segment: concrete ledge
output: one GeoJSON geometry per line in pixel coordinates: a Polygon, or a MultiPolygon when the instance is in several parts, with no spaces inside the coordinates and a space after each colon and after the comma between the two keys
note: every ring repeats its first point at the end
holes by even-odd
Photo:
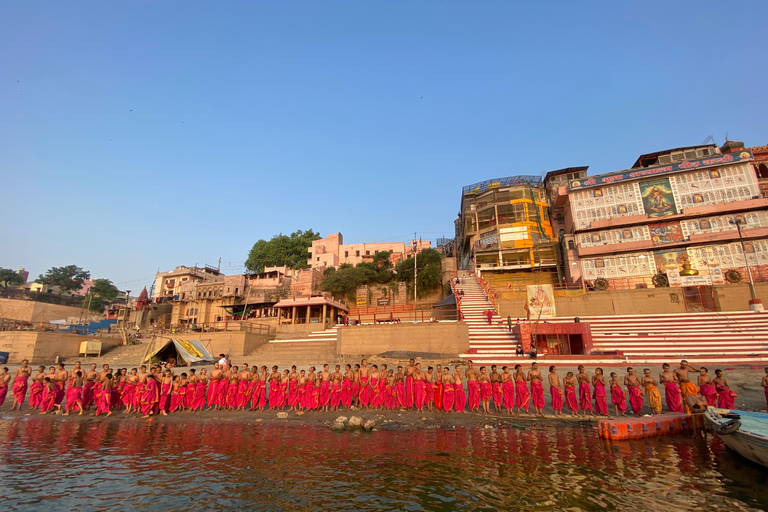
{"type": "Polygon", "coordinates": [[[453,322],[451,323],[385,324],[342,327],[338,329],[337,351],[339,355],[378,354],[395,351],[413,351],[433,353],[454,354],[465,352],[469,349],[469,336],[466,322],[453,322]]]}

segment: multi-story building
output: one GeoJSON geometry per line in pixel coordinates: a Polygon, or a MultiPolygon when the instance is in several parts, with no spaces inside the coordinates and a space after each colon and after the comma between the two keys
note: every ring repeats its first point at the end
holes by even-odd
{"type": "Polygon", "coordinates": [[[310,255],[308,262],[311,268],[330,267],[337,267],[345,263],[355,265],[362,262],[372,262],[375,254],[387,251],[391,252],[390,259],[394,264],[418,252],[432,247],[430,241],[413,240],[407,245],[402,242],[343,244],[343,234],[335,233],[325,238],[313,241],[312,245],[309,251],[310,255]]]}
{"type": "Polygon", "coordinates": [[[203,267],[191,266],[192,267],[183,266],[178,266],[172,271],[157,273],[156,275],[153,299],[156,303],[163,300],[177,300],[180,296],[179,287],[185,283],[189,283],[220,282],[224,281],[224,275],[216,268],[207,265],[203,267]]]}
{"type": "Polygon", "coordinates": [[[455,222],[457,263],[459,269],[464,270],[472,267],[486,271],[530,272],[533,268],[552,275],[553,281],[557,279],[556,268],[556,240],[547,210],[548,205],[541,176],[513,176],[489,180],[463,187],[459,216],[455,222]]]}
{"type": "Polygon", "coordinates": [[[728,142],[722,148],[712,145],[684,147],[642,155],[629,170],[586,177],[586,168],[574,168],[548,173],[546,180],[552,218],[563,239],[561,250],[564,275],[567,281],[619,288],[653,287],[657,283],[684,287],[684,300],[692,305],[691,309],[712,309],[711,285],[724,283],[724,278],[748,280],[747,262],[755,281],[768,280],[768,200],[762,197],[753,165],[754,155],[740,143],[728,142]],[[744,240],[743,251],[739,229],[744,240]]]}

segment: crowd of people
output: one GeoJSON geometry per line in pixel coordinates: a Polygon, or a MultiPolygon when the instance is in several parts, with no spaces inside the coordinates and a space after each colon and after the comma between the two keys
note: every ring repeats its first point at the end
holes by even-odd
{"type": "MultiPolygon", "coordinates": [[[[637,416],[642,415],[645,399],[653,415],[662,413],[662,400],[658,385],[663,385],[667,410],[671,412],[688,412],[711,406],[733,409],[735,395],[720,370],[715,370],[715,379],[709,375],[707,368],[693,368],[684,359],[674,371],[665,363],[657,381],[648,368],[639,376],[630,366],[622,379],[613,371],[607,379],[600,367],[590,376],[580,364],[576,374],[570,371],[561,379],[555,366],[550,366],[547,375],[541,372],[536,361],[526,372],[518,363],[512,371],[508,366],[476,369],[470,360],[465,367],[426,367],[411,359],[408,365],[389,370],[386,364],[369,366],[366,359],[353,366],[347,364],[343,373],[339,364],[332,372],[327,363],[319,373],[314,366],[299,372],[295,365],[288,369],[233,365],[223,353],[211,372],[191,368],[180,373],[171,364],[113,370],[105,363],[100,373],[94,363],[87,371],[77,361],[69,372],[62,363],[55,367],[40,366],[34,376],[27,360],[17,370],[12,383],[13,410],[21,410],[28,392],[28,409],[44,414],[54,411],[82,414],[95,407],[95,416],[109,416],[117,411],[146,417],[204,410],[258,411],[287,409],[301,414],[310,410],[333,411],[365,408],[369,410],[415,410],[420,412],[526,414],[544,417],[546,381],[550,391],[550,407],[560,416],[565,408],[571,415],[609,416],[609,398],[615,415],[627,415],[628,408],[637,416]]],[[[0,407],[4,403],[12,378],[7,367],[0,370],[0,407]]],[[[768,371],[762,381],[768,403],[768,371]]]]}

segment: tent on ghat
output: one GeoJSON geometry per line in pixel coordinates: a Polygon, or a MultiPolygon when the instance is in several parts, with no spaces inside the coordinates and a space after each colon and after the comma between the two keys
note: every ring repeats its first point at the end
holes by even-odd
{"type": "Polygon", "coordinates": [[[213,358],[206,348],[201,340],[168,339],[157,350],[146,356],[142,363],[156,364],[168,361],[171,357],[175,358],[178,366],[190,366],[197,363],[210,363],[214,361],[213,358]]]}

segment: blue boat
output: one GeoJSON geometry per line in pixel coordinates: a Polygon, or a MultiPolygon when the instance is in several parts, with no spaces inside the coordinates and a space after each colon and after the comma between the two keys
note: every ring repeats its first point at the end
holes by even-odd
{"type": "Polygon", "coordinates": [[[708,408],[704,413],[704,418],[707,425],[729,448],[746,458],[768,468],[768,414],[755,412],[714,408],[708,408]]]}

